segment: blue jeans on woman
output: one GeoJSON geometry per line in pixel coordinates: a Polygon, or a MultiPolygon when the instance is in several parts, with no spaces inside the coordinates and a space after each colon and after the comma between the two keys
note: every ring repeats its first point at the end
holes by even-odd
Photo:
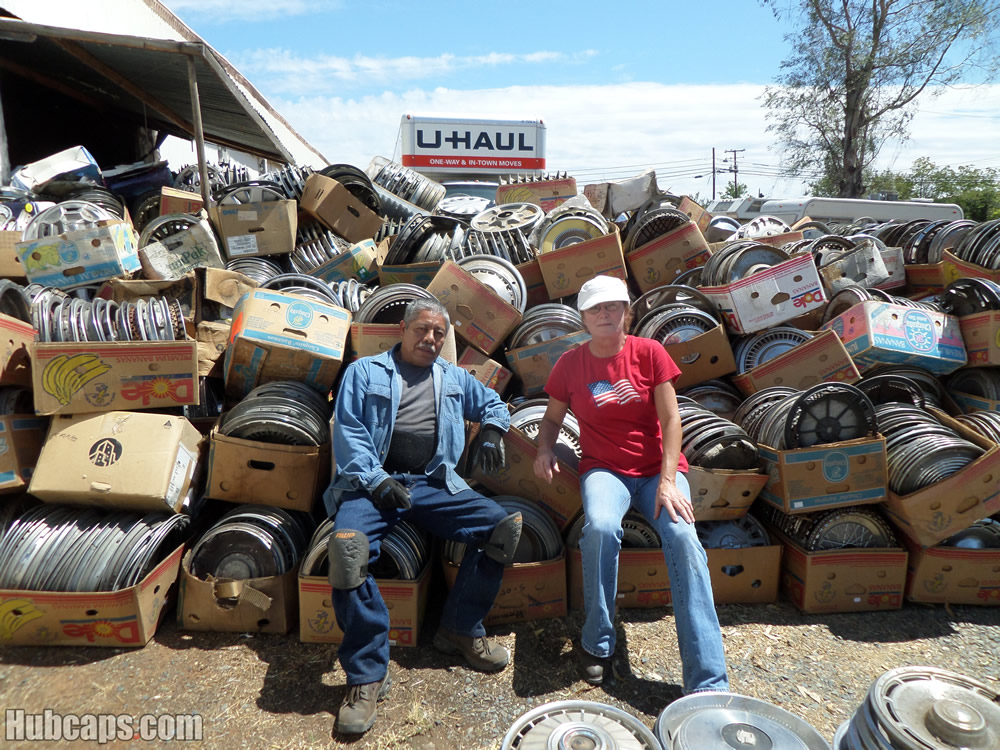
{"type": "MultiPolygon", "coordinates": [[[[653,517],[659,475],[647,477],[628,477],[599,467],[587,472],[580,478],[585,522],[580,543],[582,555],[585,617],[581,640],[584,651],[600,658],[610,657],[615,651],[615,631],[613,623],[617,591],[619,553],[623,535],[622,520],[631,507],[635,507],[659,534],[671,585],[671,596],[682,665],[684,694],[709,690],[729,691],[729,687],[720,627],[715,608],[706,554],[697,536],[694,525],[681,520],[673,522],[664,508],[657,519],[653,517]]],[[[677,472],[676,485],[686,497],[691,497],[686,476],[677,472]]]]}
{"type": "MultiPolygon", "coordinates": [[[[439,626],[462,636],[476,637],[486,635],[482,621],[491,608],[501,585],[504,565],[485,555],[482,549],[496,526],[508,513],[497,503],[470,489],[450,494],[442,480],[416,474],[392,474],[410,490],[411,508],[406,510],[391,508],[384,510],[375,507],[365,492],[345,491],[334,520],[335,530],[352,529],[364,532],[369,539],[369,566],[373,565],[380,555],[382,540],[399,521],[406,520],[441,538],[467,544],[454,584],[445,601],[439,626]]],[[[338,649],[338,656],[349,685],[379,682],[388,669],[390,617],[373,577],[370,573],[360,587],[350,590],[332,590],[332,601],[338,623],[345,636],[338,649]]]]}

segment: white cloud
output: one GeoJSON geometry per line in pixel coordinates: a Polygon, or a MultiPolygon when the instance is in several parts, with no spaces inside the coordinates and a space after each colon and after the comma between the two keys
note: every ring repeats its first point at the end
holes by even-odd
{"type": "Polygon", "coordinates": [[[341,9],[343,5],[342,0],[160,0],[174,13],[193,18],[205,24],[222,23],[233,21],[267,21],[275,18],[341,9]]]}
{"type": "Polygon", "coordinates": [[[402,82],[438,78],[465,70],[524,64],[578,63],[595,56],[598,52],[591,50],[569,53],[541,51],[520,54],[493,52],[480,55],[462,56],[446,53],[425,57],[413,56],[391,57],[356,55],[350,58],[331,55],[302,56],[291,50],[270,48],[243,51],[227,55],[231,62],[246,75],[256,81],[259,88],[283,92],[284,96],[332,94],[348,85],[390,85],[402,82]]]}

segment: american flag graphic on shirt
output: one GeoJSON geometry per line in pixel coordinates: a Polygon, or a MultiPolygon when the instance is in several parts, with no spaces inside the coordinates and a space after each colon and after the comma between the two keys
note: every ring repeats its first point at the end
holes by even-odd
{"type": "Polygon", "coordinates": [[[592,394],[598,407],[601,407],[610,403],[625,404],[635,401],[640,400],[640,396],[630,382],[626,379],[622,379],[612,384],[607,379],[588,384],[588,388],[592,394]]]}

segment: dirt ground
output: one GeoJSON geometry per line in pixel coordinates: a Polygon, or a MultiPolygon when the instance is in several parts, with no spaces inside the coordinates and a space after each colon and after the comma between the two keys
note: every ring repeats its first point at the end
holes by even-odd
{"type": "MultiPolygon", "coordinates": [[[[499,748],[506,731],[526,711],[550,701],[573,700],[610,704],[629,713],[650,727],[666,705],[680,696],[680,668],[671,608],[620,611],[618,615],[620,674],[616,681],[595,689],[579,679],[576,644],[582,619],[579,611],[562,618],[523,623],[490,632],[513,653],[513,664],[495,676],[477,673],[436,652],[431,645],[440,599],[432,599],[417,648],[393,648],[390,669],[395,683],[372,730],[361,738],[332,735],[332,720],[344,692],[344,680],[332,647],[300,643],[297,636],[187,632],[179,630],[170,614],[148,646],[138,649],[8,647],[0,650],[0,697],[5,708],[24,708],[28,712],[142,714],[201,714],[204,741],[182,744],[210,748],[361,748],[429,750],[499,748]]],[[[775,704],[803,718],[831,742],[837,726],[854,714],[874,679],[891,668],[917,665],[936,666],[979,679],[1000,692],[1000,608],[906,605],[898,611],[804,616],[787,602],[765,605],[720,605],[719,610],[733,691],[775,704]]],[[[110,742],[105,747],[157,747],[156,742],[110,742]]],[[[96,747],[94,741],[59,746],[96,747]]],[[[21,747],[44,747],[43,742],[21,743],[21,747]]]]}

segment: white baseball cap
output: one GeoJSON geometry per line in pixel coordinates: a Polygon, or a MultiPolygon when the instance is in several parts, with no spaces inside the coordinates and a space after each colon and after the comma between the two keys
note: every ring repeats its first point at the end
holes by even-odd
{"type": "Polygon", "coordinates": [[[583,311],[602,303],[620,301],[628,304],[630,300],[625,282],[615,277],[598,275],[583,284],[578,294],[577,301],[578,310],[583,311]]]}

